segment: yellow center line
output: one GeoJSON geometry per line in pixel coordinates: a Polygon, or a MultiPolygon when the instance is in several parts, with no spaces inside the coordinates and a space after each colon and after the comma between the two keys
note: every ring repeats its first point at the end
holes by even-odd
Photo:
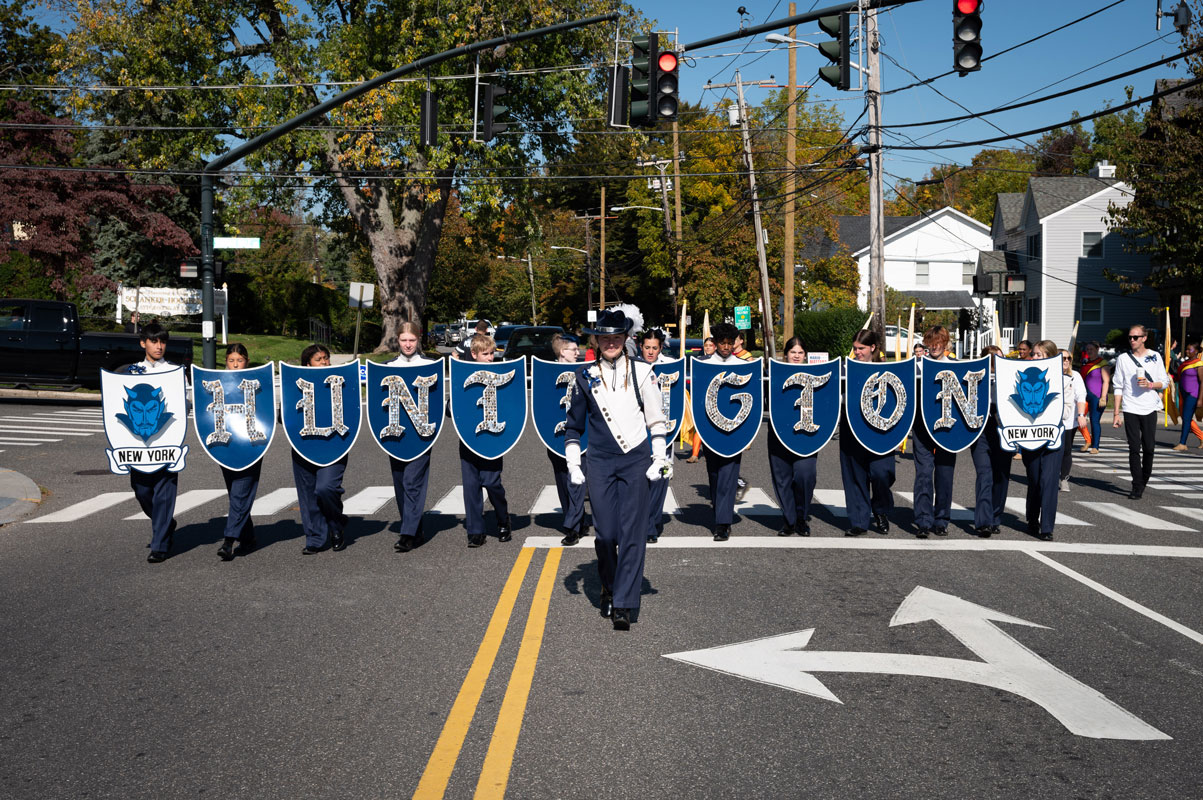
{"type": "Polygon", "coordinates": [[[522,548],[504,586],[479,648],[450,712],[414,795],[415,800],[436,800],[443,797],[507,628],[518,595],[534,552],[533,548],[522,548]]]}
{"type": "Polygon", "coordinates": [[[520,647],[476,789],[475,799],[500,799],[504,796],[541,646],[550,600],[563,550],[559,548],[551,548],[548,552],[536,589],[520,647]]]}

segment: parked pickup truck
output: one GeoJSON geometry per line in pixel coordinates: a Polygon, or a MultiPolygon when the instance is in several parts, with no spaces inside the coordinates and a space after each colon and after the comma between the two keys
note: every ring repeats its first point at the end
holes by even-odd
{"type": "MultiPolygon", "coordinates": [[[[100,368],[116,371],[145,359],[138,335],[130,333],[85,333],[81,331],[76,307],[72,303],[44,300],[16,299],[0,299],[0,384],[33,385],[48,384],[100,388],[100,368]]],[[[188,367],[192,362],[193,339],[180,336],[169,339],[166,355],[168,361],[188,367]]]]}

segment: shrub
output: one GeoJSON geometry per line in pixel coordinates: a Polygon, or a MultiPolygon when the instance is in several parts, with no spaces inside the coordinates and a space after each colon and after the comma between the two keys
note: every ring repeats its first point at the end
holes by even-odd
{"type": "Polygon", "coordinates": [[[864,324],[869,313],[855,308],[836,308],[831,310],[802,312],[797,315],[795,322],[795,334],[800,337],[808,352],[827,352],[832,358],[849,353],[851,349],[854,337],[864,324]]]}

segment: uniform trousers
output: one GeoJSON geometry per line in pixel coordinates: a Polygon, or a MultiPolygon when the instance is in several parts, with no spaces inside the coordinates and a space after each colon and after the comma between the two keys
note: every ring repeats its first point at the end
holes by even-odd
{"type": "Polygon", "coordinates": [[[1059,494],[1059,480],[1062,455],[1061,448],[1045,448],[1034,450],[1021,450],[1022,460],[1027,473],[1028,485],[1026,505],[1026,518],[1029,526],[1038,525],[1042,534],[1051,534],[1054,528],[1059,494]]]}
{"type": "Polygon", "coordinates": [[[735,498],[742,454],[731,457],[721,456],[706,447],[704,452],[715,525],[729,525],[733,524],[735,498]]]}
{"type": "Polygon", "coordinates": [[[430,454],[430,450],[409,462],[390,457],[390,469],[400,522],[399,536],[417,536],[425,508],[428,485],[430,454]]]}
{"type": "Polygon", "coordinates": [[[1089,422],[1089,429],[1091,440],[1090,447],[1096,449],[1100,449],[1101,439],[1101,423],[1102,409],[1100,397],[1087,390],[1087,410],[1089,422]]]}
{"type": "Polygon", "coordinates": [[[224,538],[236,538],[243,542],[254,540],[254,527],[251,515],[251,510],[256,497],[260,479],[262,459],[245,470],[237,471],[222,468],[223,479],[229,496],[229,509],[224,534],[224,538]]]}
{"type": "MultiPolygon", "coordinates": [[[[649,481],[648,502],[647,506],[648,518],[647,535],[658,537],[662,534],[664,523],[663,509],[669,486],[669,480],[663,479],[655,481],[649,481]]],[[[673,445],[670,440],[665,446],[665,457],[672,461],[673,445]]]]}
{"type": "Polygon", "coordinates": [[[611,593],[613,607],[634,609],[640,606],[646,547],[646,507],[649,483],[646,473],[651,464],[650,443],[646,441],[626,454],[596,453],[592,447],[586,452],[587,480],[595,530],[595,546],[601,583],[604,590],[611,593]]]}
{"type": "Polygon", "coordinates": [[[504,458],[486,459],[472,452],[461,442],[459,447],[465,514],[465,525],[468,536],[484,535],[484,511],[482,495],[482,488],[487,494],[499,524],[504,523],[508,524],[509,517],[506,493],[501,481],[504,458]]]}
{"type": "Polygon", "coordinates": [[[1073,453],[1075,449],[1075,443],[1077,428],[1067,428],[1063,435],[1062,460],[1059,474],[1060,480],[1067,480],[1071,474],[1073,461],[1073,453]]]}
{"type": "Polygon", "coordinates": [[[842,426],[839,443],[841,478],[844,487],[845,503],[851,527],[866,530],[870,527],[871,514],[887,516],[894,508],[892,489],[895,479],[895,458],[893,453],[877,455],[864,448],[854,437],[848,428],[842,426]]]}
{"type": "Polygon", "coordinates": [[[1001,448],[996,419],[992,417],[986,421],[986,429],[971,446],[970,451],[976,474],[974,523],[977,528],[1001,525],[1001,520],[1008,493],[1013,454],[1001,448]]]}
{"type": "Polygon", "coordinates": [[[1129,464],[1134,488],[1143,490],[1151,475],[1154,455],[1157,411],[1146,414],[1136,414],[1121,410],[1123,424],[1129,451],[1129,464]]]}
{"type": "Polygon", "coordinates": [[[319,467],[308,462],[294,450],[292,454],[293,473],[297,489],[302,522],[306,537],[306,545],[319,550],[330,544],[332,533],[343,531],[349,519],[343,513],[343,478],[347,465],[348,455],[328,466],[319,467]]]}
{"type": "Polygon", "coordinates": [[[788,450],[771,429],[768,433],[768,453],[770,470],[775,493],[786,527],[799,528],[806,524],[810,514],[810,507],[817,480],[817,460],[816,456],[802,457],[788,450]]]}
{"type": "Polygon", "coordinates": [[[956,455],[936,445],[921,422],[913,430],[915,475],[913,487],[914,522],[919,529],[946,529],[950,520],[956,455]]]}
{"type": "MultiPolygon", "coordinates": [[[[563,517],[562,526],[565,531],[575,531],[579,529],[584,519],[584,506],[587,493],[587,484],[574,485],[570,481],[566,459],[551,450],[546,450],[553,469],[553,475],[563,517]]],[[[582,463],[583,472],[586,465],[582,463]]]]}
{"type": "Polygon", "coordinates": [[[150,546],[151,552],[167,552],[175,528],[174,513],[178,488],[178,473],[164,468],[152,473],[146,473],[130,468],[130,482],[136,498],[142,510],[152,521],[152,537],[150,546]]]}

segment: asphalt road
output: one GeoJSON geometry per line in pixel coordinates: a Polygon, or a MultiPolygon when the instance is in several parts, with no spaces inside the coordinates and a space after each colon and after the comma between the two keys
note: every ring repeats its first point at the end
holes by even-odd
{"type": "MultiPolygon", "coordinates": [[[[959,519],[947,540],[914,540],[908,499],[900,494],[891,535],[846,539],[835,444],[819,455],[819,498],[810,539],[778,538],[763,438],[744,457],[750,501],[727,544],[709,541],[704,465],[678,462],[671,492],[680,508],[648,554],[643,609],[630,633],[616,633],[597,613],[596,563],[591,546],[558,548],[557,514],[544,512],[551,472],[541,444],[530,429],[505,462],[516,539],[469,551],[455,507],[460,479],[453,431],[446,429],[435,446],[423,546],[395,555],[396,507],[385,491],[390,479],[384,454],[365,436],[355,446],[345,481],[348,501],[373,510],[353,515],[348,550],[305,558],[295,496],[255,520],[261,549],[227,564],[217,558],[226,499],[215,494],[180,514],[175,552],[163,565],[145,563],[150,523],[136,519],[127,479],[107,473],[102,437],[85,406],[0,403],[0,415],[37,444],[0,444],[0,465],[26,474],[47,491],[41,507],[26,520],[0,528],[0,670],[7,682],[0,703],[0,797],[424,797],[1195,798],[1203,792],[1203,542],[1203,456],[1159,450],[1154,483],[1140,502],[1127,501],[1121,444],[1107,432],[1103,455],[1077,459],[1073,490],[1064,495],[1054,543],[1036,542],[1011,515],[1001,537],[978,541],[959,519]]],[[[190,435],[191,460],[179,483],[181,492],[222,489],[220,474],[190,435]]],[[[259,497],[293,486],[286,443],[281,438],[267,455],[259,497]]],[[[960,457],[955,500],[971,508],[973,472],[967,454],[960,457]]],[[[911,491],[912,463],[899,456],[897,491],[911,491]]],[[[1021,501],[1027,489],[1016,461],[1010,494],[1021,501]]]]}

